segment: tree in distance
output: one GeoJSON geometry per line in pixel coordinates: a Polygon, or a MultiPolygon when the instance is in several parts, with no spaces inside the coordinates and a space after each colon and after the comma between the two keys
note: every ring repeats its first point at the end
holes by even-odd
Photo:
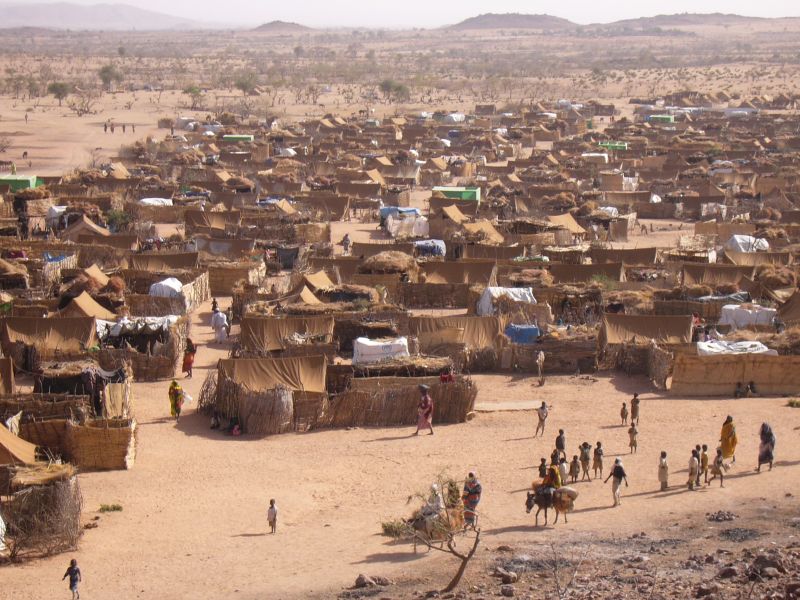
{"type": "Polygon", "coordinates": [[[54,96],[58,100],[59,106],[62,106],[62,101],[68,96],[71,91],[71,86],[64,82],[60,82],[56,81],[49,84],[47,88],[47,93],[54,96]]]}
{"type": "Polygon", "coordinates": [[[97,75],[99,76],[103,85],[104,89],[109,90],[112,83],[120,83],[123,79],[123,75],[113,63],[109,63],[100,68],[97,75]]]}

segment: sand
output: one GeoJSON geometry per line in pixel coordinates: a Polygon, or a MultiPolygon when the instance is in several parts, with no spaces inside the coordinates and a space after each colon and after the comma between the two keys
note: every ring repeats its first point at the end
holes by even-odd
{"type": "MultiPolygon", "coordinates": [[[[642,377],[551,377],[541,389],[529,375],[477,375],[479,416],[466,424],[437,427],[435,436],[411,437],[411,428],[365,428],[284,435],[262,439],[231,438],[210,430],[208,420],[188,406],[179,424],[168,418],[167,382],[135,384],[135,409],[140,428],[137,462],[131,471],[81,474],[87,522],[100,515],[99,528],[87,530],[77,552],[3,568],[4,597],[22,600],[54,597],[69,557],[77,558],[84,574],[83,598],[281,598],[330,597],[363,571],[399,578],[427,569],[452,568],[446,556],[413,554],[411,545],[380,537],[380,520],[408,515],[413,507],[405,504],[409,495],[424,491],[442,470],[459,477],[476,469],[485,488],[479,516],[487,547],[520,538],[546,540],[572,532],[605,534],[658,529],[666,522],[704,511],[727,509],[760,498],[781,499],[800,485],[800,449],[794,442],[800,428],[800,410],[788,408],[783,398],[693,400],[669,397],[654,391],[642,377]],[[535,531],[532,515],[525,515],[524,500],[540,457],[549,456],[558,428],[565,428],[570,457],[582,441],[604,441],[609,465],[614,456],[623,456],[630,480],[620,508],[610,509],[610,484],[578,483],[580,496],[569,524],[535,531]],[[690,450],[696,443],[715,445],[724,416],[730,413],[736,418],[740,441],[738,460],[723,490],[716,486],[692,493],[682,489],[690,450]],[[626,428],[618,426],[619,405],[636,391],[643,394],[638,454],[628,456],[626,428]],[[765,419],[773,424],[778,441],[776,470],[754,475],[759,427],[765,419]],[[656,467],[660,450],[668,451],[672,469],[671,491],[659,494],[656,467]],[[531,409],[543,400],[554,406],[543,438],[534,439],[535,416],[531,409]],[[267,534],[266,511],[269,498],[276,498],[280,511],[278,533],[267,534]],[[121,513],[97,514],[100,504],[121,503],[121,513]]],[[[180,382],[196,396],[204,375],[229,348],[210,346],[209,305],[193,316],[193,339],[200,343],[194,378],[180,382]]]]}

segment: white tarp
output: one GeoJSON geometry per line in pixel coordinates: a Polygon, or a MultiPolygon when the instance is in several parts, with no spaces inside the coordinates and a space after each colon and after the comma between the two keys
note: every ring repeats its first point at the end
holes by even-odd
{"type": "Polygon", "coordinates": [[[618,208],[611,206],[607,206],[605,207],[600,207],[599,209],[600,211],[605,213],[611,217],[615,218],[619,216],[619,212],[618,208]]]}
{"type": "Polygon", "coordinates": [[[49,227],[56,227],[59,223],[61,216],[65,214],[68,206],[50,206],[48,209],[46,219],[46,225],[49,227]]]}
{"type": "Polygon", "coordinates": [[[745,235],[733,235],[725,245],[725,249],[740,252],[745,252],[768,251],[770,247],[767,240],[745,235]]]}
{"type": "Polygon", "coordinates": [[[778,310],[757,305],[741,305],[733,304],[731,305],[724,305],[721,309],[719,324],[729,326],[734,330],[739,329],[744,329],[754,325],[758,325],[771,326],[778,310]]]}
{"type": "Polygon", "coordinates": [[[149,293],[150,296],[168,297],[178,297],[182,292],[182,284],[177,278],[169,278],[150,285],[149,293]]]}
{"type": "Polygon", "coordinates": [[[162,198],[144,198],[140,199],[138,203],[143,206],[165,206],[169,207],[173,206],[172,199],[162,198]]]}
{"type": "Polygon", "coordinates": [[[698,355],[743,354],[757,354],[778,355],[777,350],[772,350],[760,342],[755,341],[728,342],[717,340],[706,342],[697,342],[697,351],[698,355]]]}
{"type": "Polygon", "coordinates": [[[392,237],[429,237],[429,222],[424,216],[408,215],[403,216],[401,215],[396,216],[390,215],[386,220],[386,229],[392,237]]]}
{"type": "Polygon", "coordinates": [[[486,287],[477,305],[477,314],[480,316],[489,316],[495,313],[493,300],[500,297],[506,296],[517,302],[531,304],[536,304],[537,302],[533,294],[532,288],[486,287]]]}
{"type": "Polygon", "coordinates": [[[96,319],[96,328],[98,336],[101,340],[107,337],[119,337],[123,332],[134,331],[146,327],[151,330],[167,329],[178,321],[179,317],[175,315],[168,315],[160,317],[135,317],[132,319],[126,316],[123,317],[117,322],[96,319]]]}
{"type": "Polygon", "coordinates": [[[1,514],[0,517],[0,553],[6,550],[5,542],[4,542],[6,530],[6,526],[1,514]]]}
{"type": "Polygon", "coordinates": [[[352,361],[353,365],[359,365],[377,363],[386,360],[402,357],[410,356],[407,339],[406,337],[402,337],[390,340],[372,340],[361,337],[353,341],[353,357],[352,361]]]}

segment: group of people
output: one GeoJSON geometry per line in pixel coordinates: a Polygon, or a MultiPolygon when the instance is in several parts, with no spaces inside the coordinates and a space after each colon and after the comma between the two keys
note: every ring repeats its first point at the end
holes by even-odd
{"type": "MultiPolygon", "coordinates": [[[[104,122],[103,129],[104,127],[104,133],[106,133],[110,130],[113,135],[117,126],[115,122],[109,120],[109,121],[104,122]]],[[[121,126],[123,134],[126,133],[127,128],[127,124],[123,123],[121,126]]],[[[130,125],[132,133],[135,133],[135,124],[131,123],[130,125]]]]}

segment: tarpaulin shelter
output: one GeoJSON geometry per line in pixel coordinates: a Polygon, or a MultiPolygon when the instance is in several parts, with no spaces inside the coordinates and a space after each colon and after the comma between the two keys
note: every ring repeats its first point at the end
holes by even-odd
{"type": "Polygon", "coordinates": [[[219,239],[197,234],[193,239],[196,250],[216,256],[223,256],[230,259],[250,254],[253,250],[255,246],[255,240],[239,238],[237,239],[219,239]]]}
{"type": "Polygon", "coordinates": [[[793,258],[791,252],[740,252],[726,248],[724,254],[726,259],[728,259],[733,265],[753,267],[765,264],[780,265],[788,265],[792,263],[793,258]]]}
{"type": "Polygon", "coordinates": [[[314,273],[308,273],[304,275],[304,283],[311,291],[315,292],[319,290],[326,290],[334,287],[334,284],[323,270],[322,270],[314,273]]]}
{"type": "Polygon", "coordinates": [[[379,340],[371,340],[368,338],[360,337],[353,341],[353,357],[352,361],[353,365],[357,365],[372,364],[387,360],[409,356],[408,342],[406,337],[400,337],[395,339],[379,340]]]}
{"type": "Polygon", "coordinates": [[[88,348],[97,345],[95,318],[91,317],[68,317],[57,319],[30,317],[7,317],[3,323],[2,341],[4,354],[8,356],[13,356],[12,345],[21,344],[28,347],[34,347],[43,359],[53,358],[59,355],[76,355],[83,354],[88,348]]]}
{"type": "Polygon", "coordinates": [[[176,297],[180,296],[183,290],[183,284],[176,278],[170,277],[152,284],[149,289],[149,296],[166,297],[176,297]]]}
{"type": "Polygon", "coordinates": [[[493,226],[491,222],[485,219],[481,219],[473,223],[463,223],[462,226],[467,233],[473,236],[479,236],[487,243],[500,245],[504,243],[505,239],[503,235],[493,226]]]}
{"type": "Polygon", "coordinates": [[[461,283],[487,285],[495,284],[496,274],[496,263],[488,262],[426,262],[421,265],[425,278],[425,283],[434,284],[456,284],[461,283]]]}
{"type": "Polygon", "coordinates": [[[586,232],[584,228],[580,226],[574,218],[571,213],[565,213],[560,215],[551,215],[547,217],[548,221],[554,225],[568,230],[572,235],[585,235],[586,232]]]}
{"type": "Polygon", "coordinates": [[[116,320],[117,315],[96,302],[85,290],[80,295],[72,299],[69,304],[56,313],[58,317],[91,317],[98,319],[109,321],[116,320]]]}
{"type": "Polygon", "coordinates": [[[106,237],[111,235],[109,230],[91,221],[86,215],[82,214],[79,219],[74,222],[68,227],[64,231],[61,235],[61,239],[77,242],[79,235],[90,234],[98,236],[106,237]]]}
{"type": "Polygon", "coordinates": [[[730,304],[722,307],[718,324],[724,326],[729,326],[732,330],[749,328],[753,326],[771,326],[777,313],[776,309],[768,308],[753,304],[742,305],[734,304],[730,304]]]}
{"type": "Polygon", "coordinates": [[[735,284],[739,282],[742,277],[752,278],[753,274],[753,266],[744,266],[720,264],[684,263],[682,271],[683,273],[683,286],[702,284],[716,285],[725,284],[735,284]]]}
{"type": "Polygon", "coordinates": [[[660,343],[671,344],[690,343],[692,339],[692,315],[681,316],[647,315],[635,315],[604,313],[599,339],[602,346],[627,343],[644,343],[654,340],[660,343]]]}
{"type": "Polygon", "coordinates": [[[795,291],[789,299],[782,305],[778,308],[777,313],[778,317],[787,324],[800,322],[800,291],[795,291]]]}
{"type": "Polygon", "coordinates": [[[245,350],[256,351],[271,351],[282,350],[289,346],[287,339],[296,334],[313,338],[323,338],[322,341],[329,342],[333,334],[335,319],[331,316],[305,316],[267,317],[246,316],[241,320],[240,335],[240,343],[245,350]]]}
{"type": "Polygon", "coordinates": [[[596,278],[605,278],[617,282],[625,280],[624,266],[620,263],[604,263],[602,264],[553,264],[549,266],[549,270],[557,283],[590,282],[596,278]]]}
{"type": "Polygon", "coordinates": [[[101,288],[105,287],[110,283],[110,279],[96,264],[92,264],[90,267],[83,269],[83,274],[89,278],[93,280],[99,284],[101,288]]]}
{"type": "Polygon", "coordinates": [[[589,254],[594,264],[609,263],[622,263],[626,265],[651,265],[655,264],[657,255],[657,248],[653,247],[649,248],[611,249],[592,247],[589,254]]]}
{"type": "Polygon", "coordinates": [[[460,329],[464,331],[462,340],[468,348],[478,349],[495,347],[498,336],[502,333],[501,321],[498,317],[488,316],[457,316],[437,317],[419,316],[410,318],[409,325],[411,334],[419,337],[422,345],[422,338],[443,329],[460,329]]]}
{"type": "Polygon", "coordinates": [[[800,393],[800,355],[774,356],[763,354],[730,354],[707,356],[697,356],[678,354],[675,360],[670,391],[674,394],[684,394],[690,396],[733,396],[737,382],[746,385],[752,381],[759,395],[795,395],[800,393]]]}
{"type": "Polygon", "coordinates": [[[451,206],[446,206],[441,209],[442,213],[448,218],[457,224],[461,224],[466,222],[469,220],[459,209],[456,205],[449,205],[451,206]]]}
{"type": "Polygon", "coordinates": [[[157,272],[175,269],[192,269],[197,268],[199,261],[199,256],[197,252],[189,253],[167,253],[145,254],[133,254],[128,259],[130,269],[157,272]]]}
{"type": "Polygon", "coordinates": [[[512,288],[487,286],[484,290],[477,304],[476,311],[479,316],[492,315],[495,313],[494,301],[499,298],[504,297],[517,303],[536,304],[537,300],[534,296],[532,288],[512,288]]]}
{"type": "Polygon", "coordinates": [[[0,422],[0,465],[20,464],[33,465],[36,461],[36,446],[12,433],[0,422]]]}
{"type": "Polygon", "coordinates": [[[300,391],[322,393],[326,391],[326,360],[324,356],[305,356],[303,357],[236,359],[223,359],[219,361],[218,368],[220,379],[227,379],[252,391],[256,392],[269,390],[281,386],[293,391],[300,391]]]}
{"type": "Polygon", "coordinates": [[[197,229],[209,229],[224,230],[228,227],[237,226],[241,223],[241,215],[240,211],[207,211],[196,209],[185,210],[184,217],[187,232],[197,229]]]}

